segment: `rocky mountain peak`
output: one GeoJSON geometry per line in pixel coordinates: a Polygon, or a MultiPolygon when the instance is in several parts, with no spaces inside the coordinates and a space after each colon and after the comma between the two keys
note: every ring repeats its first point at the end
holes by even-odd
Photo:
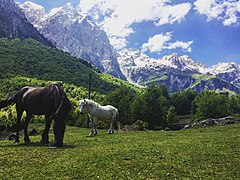
{"type": "Polygon", "coordinates": [[[31,22],[33,25],[33,22],[37,22],[41,20],[41,18],[43,18],[45,14],[45,10],[44,7],[41,6],[31,2],[28,1],[22,4],[18,2],[16,3],[24,12],[29,22],[31,22]]]}
{"type": "Polygon", "coordinates": [[[215,74],[228,73],[236,72],[234,73],[240,72],[240,66],[234,62],[222,62],[224,63],[219,63],[215,65],[211,68],[211,73],[217,75],[215,74]]]}
{"type": "MultiPolygon", "coordinates": [[[[31,21],[38,30],[54,44],[56,45],[56,47],[66,52],[68,52],[73,56],[81,58],[90,62],[100,69],[102,71],[109,74],[122,79],[125,79],[119,68],[119,65],[117,61],[117,54],[111,45],[108,38],[106,33],[99,27],[94,23],[90,16],[85,15],[80,12],[78,8],[73,6],[69,3],[64,6],[52,9],[50,12],[39,18],[35,18],[35,20],[31,21]]],[[[29,20],[31,20],[32,13],[25,13],[29,20]]],[[[32,12],[36,11],[35,7],[32,12]]],[[[22,5],[19,6],[22,7],[22,5]]],[[[31,8],[31,6],[28,7],[31,8]]]]}
{"type": "Polygon", "coordinates": [[[0,37],[15,38],[31,38],[36,40],[46,45],[48,45],[52,46],[51,42],[47,40],[44,36],[39,33],[27,19],[25,15],[21,9],[19,7],[13,0],[0,0],[0,20],[1,18],[0,25],[0,37]]]}

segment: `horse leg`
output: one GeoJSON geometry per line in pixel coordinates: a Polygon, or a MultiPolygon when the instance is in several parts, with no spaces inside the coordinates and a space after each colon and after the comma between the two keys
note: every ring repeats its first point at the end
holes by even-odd
{"type": "Polygon", "coordinates": [[[42,135],[42,138],[41,143],[45,144],[49,144],[50,143],[49,140],[49,131],[51,124],[52,118],[51,120],[49,115],[45,115],[45,118],[46,122],[44,131],[42,135]]]}
{"type": "Polygon", "coordinates": [[[16,132],[15,143],[19,144],[20,143],[19,136],[19,132],[21,129],[21,119],[23,112],[24,111],[20,108],[18,107],[20,106],[16,105],[17,117],[17,131],[16,132]]]}
{"type": "Polygon", "coordinates": [[[114,133],[113,124],[114,121],[112,119],[110,122],[110,127],[108,131],[108,134],[113,134],[114,133]]]}
{"type": "Polygon", "coordinates": [[[27,113],[27,115],[24,125],[24,141],[26,144],[31,143],[30,139],[29,138],[28,130],[27,129],[30,121],[32,117],[32,114],[27,113]]]}
{"type": "Polygon", "coordinates": [[[95,118],[93,123],[94,125],[94,134],[92,135],[97,135],[98,134],[97,127],[97,120],[95,118]]]}
{"type": "Polygon", "coordinates": [[[113,117],[111,125],[112,133],[113,135],[114,131],[114,121],[115,119],[113,117]]]}
{"type": "Polygon", "coordinates": [[[94,125],[93,118],[89,115],[90,122],[90,126],[92,129],[89,135],[90,136],[94,135],[94,125]]]}

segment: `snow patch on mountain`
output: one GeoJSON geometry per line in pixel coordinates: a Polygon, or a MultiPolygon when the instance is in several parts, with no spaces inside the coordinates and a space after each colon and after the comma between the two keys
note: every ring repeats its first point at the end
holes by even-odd
{"type": "Polygon", "coordinates": [[[240,70],[240,66],[234,62],[222,62],[224,63],[219,63],[216,65],[212,66],[211,70],[210,71],[211,73],[215,75],[225,73],[239,72],[240,70]]]}
{"type": "Polygon", "coordinates": [[[123,73],[130,82],[143,85],[148,85],[154,82],[158,84],[164,83],[169,89],[172,92],[180,91],[187,88],[198,88],[195,90],[201,91],[206,88],[210,88],[213,89],[214,87],[221,88],[226,88],[221,86],[221,84],[225,86],[231,87],[231,89],[238,89],[232,85],[240,87],[240,71],[239,66],[235,63],[220,63],[210,68],[206,67],[204,64],[197,62],[193,60],[188,56],[180,56],[175,53],[158,59],[151,58],[137,50],[131,49],[124,49],[119,52],[118,62],[123,73]],[[196,86],[195,84],[201,81],[203,82],[196,86]]]}
{"type": "Polygon", "coordinates": [[[89,61],[97,67],[102,71],[109,74],[122,79],[125,79],[124,75],[121,73],[117,59],[117,54],[110,43],[106,33],[99,27],[95,23],[90,16],[82,14],[78,9],[74,7],[69,3],[62,7],[52,9],[50,12],[43,15],[41,13],[37,13],[41,7],[37,8],[33,4],[24,3],[19,5],[23,10],[25,12],[28,19],[34,26],[58,48],[66,52],[68,52],[73,56],[81,58],[85,60],[89,61]],[[31,18],[34,14],[39,17],[31,18]]]}
{"type": "Polygon", "coordinates": [[[36,4],[29,1],[26,2],[22,4],[18,2],[15,3],[23,10],[25,14],[28,18],[28,21],[32,23],[33,22],[37,22],[41,20],[45,15],[45,11],[44,7],[36,4]]]}

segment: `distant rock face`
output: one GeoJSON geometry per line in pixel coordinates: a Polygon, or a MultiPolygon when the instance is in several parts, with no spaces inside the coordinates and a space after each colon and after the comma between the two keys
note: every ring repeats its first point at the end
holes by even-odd
{"type": "Polygon", "coordinates": [[[240,121],[240,119],[229,116],[230,117],[224,117],[215,119],[213,118],[206,119],[204,120],[200,120],[191,124],[185,125],[184,129],[186,129],[197,126],[201,126],[205,127],[212,126],[224,125],[231,124],[239,123],[240,121]]]}
{"type": "Polygon", "coordinates": [[[209,89],[230,90],[238,93],[240,92],[239,79],[239,65],[232,63],[221,63],[208,69],[205,65],[194,61],[187,56],[179,56],[176,54],[169,55],[164,57],[160,59],[155,59],[151,58],[137,50],[129,49],[125,49],[121,51],[120,50],[118,59],[120,66],[120,68],[126,77],[128,81],[139,85],[146,86],[155,83],[159,85],[164,83],[170,92],[176,92],[181,91],[185,89],[190,89],[199,92],[203,91],[205,89],[209,89]]]}
{"type": "Polygon", "coordinates": [[[229,62],[227,63],[218,63],[218,64],[213,66],[211,69],[210,73],[217,76],[218,77],[224,80],[240,87],[240,65],[237,64],[233,62],[229,62]]]}
{"type": "Polygon", "coordinates": [[[28,21],[21,9],[17,6],[13,0],[0,0],[0,37],[15,38],[31,38],[36,40],[46,45],[48,45],[52,46],[52,43],[46,39],[43,35],[42,36],[34,26],[29,22],[28,21]]]}
{"type": "Polygon", "coordinates": [[[119,68],[119,65],[117,59],[117,54],[114,50],[110,43],[108,38],[105,32],[98,27],[93,21],[90,16],[83,15],[75,8],[69,3],[66,6],[52,9],[49,13],[45,13],[44,8],[40,6],[33,3],[24,3],[19,5],[25,13],[29,21],[47,38],[60,49],[66,52],[68,52],[72,55],[89,61],[92,63],[102,71],[109,74],[122,79],[126,79],[122,73],[119,68]]]}

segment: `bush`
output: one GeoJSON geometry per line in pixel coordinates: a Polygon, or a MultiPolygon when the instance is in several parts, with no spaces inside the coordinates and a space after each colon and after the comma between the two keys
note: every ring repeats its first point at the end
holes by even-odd
{"type": "Polygon", "coordinates": [[[148,122],[145,122],[141,120],[137,120],[134,124],[133,122],[133,130],[138,130],[143,131],[147,130],[148,124],[148,122]]]}

